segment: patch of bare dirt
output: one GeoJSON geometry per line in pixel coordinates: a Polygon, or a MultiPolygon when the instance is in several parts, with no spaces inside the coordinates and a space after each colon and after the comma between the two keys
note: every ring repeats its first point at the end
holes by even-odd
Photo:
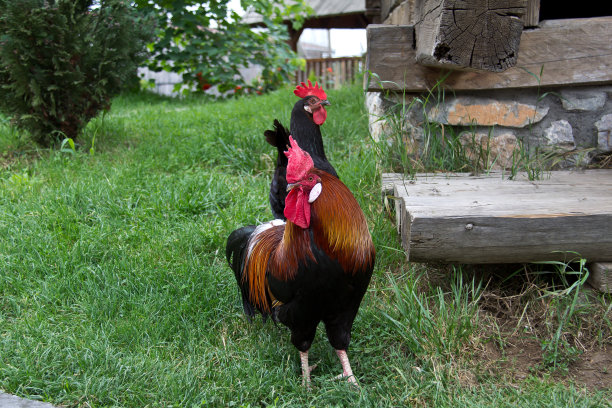
{"type": "Polygon", "coordinates": [[[562,354],[557,361],[558,365],[556,370],[547,363],[543,346],[546,341],[551,341],[557,328],[559,309],[549,298],[541,296],[542,288],[530,283],[517,294],[501,293],[495,289],[487,290],[483,293],[481,307],[486,328],[497,330],[497,334],[476,353],[475,359],[492,376],[506,379],[517,383],[532,375],[539,376],[549,375],[556,381],[566,383],[572,382],[593,391],[606,388],[612,389],[612,339],[605,306],[597,301],[597,295],[587,288],[580,304],[576,308],[572,320],[566,324],[561,336],[560,348],[562,354]]]}
{"type": "Polygon", "coordinates": [[[596,350],[584,353],[579,360],[569,366],[569,375],[576,383],[580,383],[584,385],[588,388],[607,388],[612,389],[612,352],[609,350],[596,350]]]}
{"type": "MultiPolygon", "coordinates": [[[[507,344],[503,349],[493,342],[487,343],[483,349],[478,351],[474,357],[475,362],[481,375],[486,375],[490,377],[502,378],[510,383],[516,385],[530,376],[543,375],[546,371],[543,367],[542,349],[539,341],[535,339],[518,339],[511,344],[507,344]]],[[[584,352],[574,361],[568,364],[566,373],[562,370],[553,371],[551,375],[557,382],[572,382],[579,386],[592,390],[606,389],[612,389],[612,354],[609,349],[597,349],[584,352]]]]}
{"type": "MultiPolygon", "coordinates": [[[[486,284],[479,300],[479,329],[472,342],[470,367],[463,367],[460,371],[460,382],[466,386],[475,385],[484,377],[519,387],[522,381],[531,376],[550,378],[555,381],[568,384],[572,383],[592,391],[604,389],[612,390],[612,329],[610,311],[612,297],[595,291],[586,284],[581,289],[571,313],[571,317],[563,322],[558,343],[560,352],[556,368],[551,366],[551,355],[542,347],[555,337],[564,313],[572,302],[572,297],[562,295],[562,287],[553,275],[535,274],[526,268],[521,274],[516,272],[521,266],[505,266],[484,268],[472,267],[462,269],[486,284]]],[[[439,269],[427,275],[427,283],[443,286],[448,284],[449,270],[439,269]]]]}

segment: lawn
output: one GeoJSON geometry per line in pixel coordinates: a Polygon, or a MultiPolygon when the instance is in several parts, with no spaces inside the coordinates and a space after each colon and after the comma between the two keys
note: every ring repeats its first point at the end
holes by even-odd
{"type": "Polygon", "coordinates": [[[268,188],[275,161],[275,150],[264,142],[263,132],[277,118],[287,125],[295,97],[289,88],[266,95],[219,102],[203,98],[171,99],[142,94],[117,97],[109,113],[91,122],[75,152],[66,144],[62,150],[39,150],[0,119],[0,390],[65,406],[93,407],[306,406],[442,406],[599,407],[611,404],[610,382],[586,382],[578,369],[595,356],[608,356],[612,340],[610,296],[596,295],[578,304],[571,292],[564,296],[553,277],[525,270],[515,275],[512,285],[502,279],[506,271],[474,271],[459,267],[406,264],[392,216],[383,205],[380,192],[381,163],[388,150],[370,140],[363,93],[357,86],[327,92],[332,105],[322,131],[329,160],[355,195],[367,216],[377,250],[377,261],[372,283],[356,320],[349,354],[360,388],[333,379],[341,368],[320,327],[311,352],[311,362],[317,363],[311,392],[302,389],[298,353],[290,343],[288,329],[258,320],[250,325],[243,315],[235,280],[225,258],[225,239],[237,227],[269,220],[268,188]],[[551,342],[559,346],[551,356],[551,342]],[[562,315],[573,304],[571,316],[562,315]],[[536,348],[532,355],[519,352],[536,348]]]}

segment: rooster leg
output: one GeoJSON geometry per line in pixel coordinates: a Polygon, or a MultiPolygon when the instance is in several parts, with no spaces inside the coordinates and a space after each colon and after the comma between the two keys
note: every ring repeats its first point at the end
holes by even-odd
{"type": "Polygon", "coordinates": [[[343,373],[335,377],[338,379],[346,378],[352,384],[357,385],[357,382],[351,368],[350,364],[346,350],[336,350],[336,352],[342,365],[343,373]]]}
{"type": "Polygon", "coordinates": [[[302,372],[303,379],[302,384],[304,386],[308,389],[310,389],[310,381],[311,383],[310,375],[311,371],[315,369],[317,365],[309,366],[308,359],[308,351],[304,351],[306,352],[300,352],[300,356],[302,372]]]}

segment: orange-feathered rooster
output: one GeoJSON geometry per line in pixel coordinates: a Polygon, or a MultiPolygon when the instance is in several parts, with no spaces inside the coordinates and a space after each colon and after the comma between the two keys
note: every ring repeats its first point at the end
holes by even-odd
{"type": "Polygon", "coordinates": [[[308,353],[319,322],[323,321],[330,344],[335,348],[343,369],[341,376],[355,382],[347,354],[353,322],[372,275],[375,258],[375,251],[364,214],[349,189],[337,178],[315,167],[312,158],[289,136],[290,147],[288,152],[287,181],[288,194],[284,211],[287,221],[276,220],[257,226],[248,226],[233,231],[227,240],[226,255],[240,288],[245,313],[250,319],[257,310],[265,316],[270,315],[291,329],[291,342],[299,350],[304,384],[310,386],[310,369],[308,362],[308,353]]]}

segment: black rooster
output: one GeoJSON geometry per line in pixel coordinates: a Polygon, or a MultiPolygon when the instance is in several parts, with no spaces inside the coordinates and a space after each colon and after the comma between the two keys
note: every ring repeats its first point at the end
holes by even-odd
{"type": "MultiPolygon", "coordinates": [[[[320,127],[326,120],[327,114],[324,106],[330,104],[324,91],[316,82],[313,87],[309,80],[307,85],[303,82],[294,91],[295,95],[302,98],[295,103],[291,113],[290,126],[291,134],[301,147],[311,155],[315,167],[338,177],[334,168],[328,161],[325,154],[320,127]]],[[[277,165],[271,182],[269,198],[273,215],[276,219],[285,219],[283,212],[285,207],[286,189],[286,174],[287,160],[284,153],[288,146],[288,133],[286,129],[279,121],[274,119],[274,130],[268,130],[264,132],[267,142],[278,149],[277,165]]]]}

